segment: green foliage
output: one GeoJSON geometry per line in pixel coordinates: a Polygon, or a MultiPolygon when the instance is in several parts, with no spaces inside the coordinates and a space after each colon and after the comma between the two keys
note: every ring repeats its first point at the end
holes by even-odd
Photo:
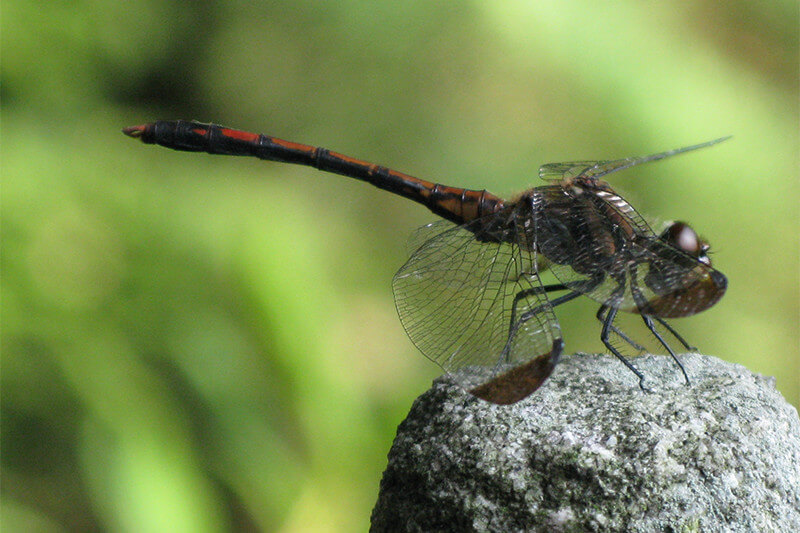
{"type": "MultiPolygon", "coordinates": [[[[321,145],[449,185],[488,189],[499,194],[534,186],[540,163],[646,154],[733,134],[734,139],[716,147],[614,176],[613,182],[646,216],[687,220],[712,242],[715,264],[730,278],[729,292],[716,308],[675,325],[704,351],[777,377],[777,386],[794,405],[800,404],[798,341],[798,27],[794,2],[569,4],[304,2],[252,3],[101,3],[50,5],[9,1],[2,3],[2,277],[2,497],[4,525],[9,531],[58,526],[69,529],[350,531],[366,529],[396,424],[436,372],[404,336],[391,300],[390,277],[403,262],[406,237],[417,226],[434,219],[424,209],[359,183],[302,168],[169,151],[136,143],[120,134],[121,127],[161,118],[196,118],[321,145]]],[[[558,310],[569,351],[601,350],[592,303],[577,303],[558,310]]]]}

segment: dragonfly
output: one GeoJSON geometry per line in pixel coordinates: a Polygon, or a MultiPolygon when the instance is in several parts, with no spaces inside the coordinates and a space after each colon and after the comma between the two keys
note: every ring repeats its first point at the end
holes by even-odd
{"type": "Polygon", "coordinates": [[[609,174],[716,144],[728,137],[650,155],[613,160],[593,160],[543,164],[538,173],[544,183],[506,200],[489,192],[442,185],[322,148],[196,121],[175,120],[153,122],[123,129],[125,135],[175,150],[254,157],[271,161],[298,164],[360,180],[423,205],[442,219],[419,229],[412,239],[410,258],[394,276],[392,285],[397,310],[405,331],[418,349],[476,397],[500,405],[514,404],[537,390],[553,372],[565,345],[554,309],[582,295],[600,304],[596,315],[601,324],[600,338],[606,348],[636,375],[644,391],[644,376],[611,342],[621,340],[641,352],[644,348],[614,324],[619,311],[637,314],[678,365],[688,385],[690,378],[665,336],[668,331],[688,352],[693,349],[665,320],[690,316],[712,307],[725,294],[727,278],[711,266],[708,244],[685,222],[671,222],[662,233],[655,233],[633,206],[603,180],[609,174]],[[542,278],[548,272],[554,283],[542,278]]]}

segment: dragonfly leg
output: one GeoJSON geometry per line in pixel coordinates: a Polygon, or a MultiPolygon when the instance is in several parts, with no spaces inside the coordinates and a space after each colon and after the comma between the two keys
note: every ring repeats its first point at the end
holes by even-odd
{"type": "Polygon", "coordinates": [[[650,391],[644,385],[644,375],[635,368],[609,341],[609,334],[612,330],[612,324],[618,310],[610,306],[603,322],[603,326],[600,337],[604,345],[624,364],[639,378],[639,386],[644,391],[650,391]]]}
{"type": "MultiPolygon", "coordinates": [[[[644,322],[647,327],[656,338],[667,350],[680,369],[685,379],[687,385],[691,384],[689,378],[683,365],[677,357],[675,353],[655,327],[652,316],[642,313],[641,315],[644,322]]],[[[640,310],[644,309],[646,305],[646,301],[644,297],[636,284],[632,282],[631,287],[632,294],[637,305],[640,310]]],[[[673,329],[660,318],[655,319],[678,339],[683,345],[689,348],[686,342],[673,329]]],[[[632,266],[630,274],[632,279],[636,279],[636,267],[632,266]]]]}
{"type": "Polygon", "coordinates": [[[565,285],[559,284],[554,284],[550,285],[534,287],[520,291],[516,294],[512,305],[510,322],[509,335],[516,321],[517,308],[519,301],[530,296],[535,296],[539,294],[569,289],[565,285]]]}
{"type": "MultiPolygon", "coordinates": [[[[629,337],[621,330],[612,324],[610,327],[610,330],[636,349],[643,352],[646,348],[634,341],[629,337]]],[[[603,305],[597,310],[596,317],[602,324],[605,319],[605,313],[609,310],[609,306],[603,305]]]]}
{"type": "MultiPolygon", "coordinates": [[[[686,384],[690,386],[690,380],[683,365],[671,348],[666,342],[655,327],[655,326],[651,317],[647,315],[642,315],[645,324],[652,333],[667,350],[682,372],[685,379],[686,384]]],[[[669,327],[668,328],[675,336],[675,332],[669,327]]],[[[665,325],[664,322],[659,320],[662,325],[665,325]]],[[[676,338],[682,339],[676,335],[676,338]]]]}
{"type": "Polygon", "coordinates": [[[516,294],[513,302],[507,342],[501,354],[500,361],[504,362],[508,362],[511,345],[514,338],[521,325],[548,307],[552,308],[572,300],[582,295],[596,287],[602,280],[602,278],[587,280],[572,284],[572,286],[568,286],[564,284],[553,284],[534,287],[521,291],[516,294]],[[529,296],[533,296],[550,292],[564,291],[562,290],[570,290],[571,292],[549,301],[523,313],[521,317],[517,320],[517,306],[519,301],[529,296]]]}
{"type": "Polygon", "coordinates": [[[651,316],[651,318],[655,320],[671,333],[688,351],[697,352],[698,350],[697,348],[687,343],[682,336],[677,333],[668,323],[659,317],[651,316]]]}
{"type": "Polygon", "coordinates": [[[571,290],[571,292],[555,299],[546,304],[541,305],[525,313],[525,315],[531,315],[528,318],[542,311],[546,305],[554,307],[572,300],[590,290],[596,286],[597,282],[593,280],[574,284],[572,288],[563,284],[553,284],[535,287],[520,291],[515,296],[512,306],[512,310],[509,331],[509,337],[511,337],[512,330],[516,321],[517,306],[520,300],[529,296],[567,290],[571,290]]]}
{"type": "Polygon", "coordinates": [[[527,311],[517,318],[517,307],[520,301],[528,297],[555,291],[568,290],[567,286],[560,284],[553,284],[544,286],[534,287],[521,291],[516,294],[512,305],[508,336],[506,344],[502,351],[500,360],[505,363],[509,362],[509,355],[513,339],[520,328],[524,323],[532,318],[537,314],[543,311],[547,306],[554,307],[571,300],[581,295],[582,293],[574,291],[527,311]]]}

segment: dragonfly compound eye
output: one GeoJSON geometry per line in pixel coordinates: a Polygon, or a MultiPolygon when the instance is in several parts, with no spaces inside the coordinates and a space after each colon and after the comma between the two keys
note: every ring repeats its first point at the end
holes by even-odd
{"type": "Polygon", "coordinates": [[[695,258],[706,265],[710,265],[710,260],[707,254],[709,245],[699,237],[697,233],[687,224],[683,222],[672,222],[664,231],[660,236],[661,239],[679,250],[695,258]]]}

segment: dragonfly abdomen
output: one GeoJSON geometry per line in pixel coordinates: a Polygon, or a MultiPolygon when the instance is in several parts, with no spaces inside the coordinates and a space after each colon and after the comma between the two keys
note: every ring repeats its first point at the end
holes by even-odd
{"type": "Polygon", "coordinates": [[[189,121],[178,120],[174,121],[159,121],[123,129],[127,135],[140,138],[143,142],[183,151],[203,151],[211,154],[251,156],[266,160],[304,165],[368,182],[375,186],[415,201],[427,207],[436,214],[458,224],[464,223],[500,210],[504,204],[502,199],[484,190],[473,190],[451,187],[426,181],[385,167],[354,158],[320,147],[287,141],[275,137],[226,128],[218,125],[189,121]]]}

